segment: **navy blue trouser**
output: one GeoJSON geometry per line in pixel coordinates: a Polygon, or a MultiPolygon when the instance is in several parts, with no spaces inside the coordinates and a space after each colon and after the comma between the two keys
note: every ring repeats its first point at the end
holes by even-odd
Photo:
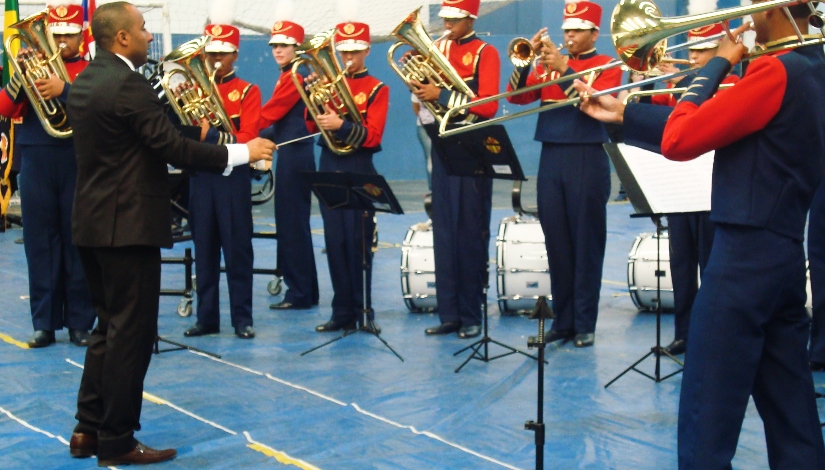
{"type": "Polygon", "coordinates": [[[810,360],[821,363],[825,363],[825,184],[820,184],[815,192],[809,214],[808,235],[807,244],[813,306],[812,326],[810,344],[810,360]]]}
{"type": "Polygon", "coordinates": [[[459,322],[464,326],[480,325],[482,318],[482,303],[486,301],[483,290],[488,284],[488,270],[491,210],[492,202],[492,179],[484,177],[469,177],[449,176],[436,147],[432,147],[432,215],[436,284],[437,306],[441,323],[459,322]]]}
{"type": "Polygon", "coordinates": [[[805,306],[805,256],[801,242],[764,229],[717,223],[713,249],[692,311],[679,408],[678,453],[680,469],[730,469],[749,398],[751,394],[764,424],[770,467],[776,469],[825,469],[825,448],[816,405],[812,377],[807,362],[807,342],[810,329],[805,306]]]}
{"type": "Polygon", "coordinates": [[[610,171],[608,157],[601,144],[550,144],[543,144],[537,180],[537,197],[539,217],[545,237],[551,278],[551,289],[555,318],[552,329],[559,332],[583,334],[595,332],[597,318],[606,241],[606,205],[610,191],[610,171]]]}
{"type": "Polygon", "coordinates": [[[674,340],[687,340],[688,330],[691,310],[699,287],[698,278],[699,274],[703,273],[708,261],[713,241],[714,224],[709,220],[709,211],[700,213],[672,215],[668,216],[668,227],[670,247],[670,262],[671,276],[673,284],[675,313],[674,317],[675,331],[674,340]]]}
{"type": "Polygon", "coordinates": [[[197,322],[206,327],[218,327],[220,323],[219,287],[221,252],[224,258],[230,303],[231,323],[235,329],[253,325],[252,314],[253,252],[252,243],[251,186],[249,166],[242,165],[234,168],[229,176],[205,173],[199,173],[190,178],[189,220],[195,248],[195,264],[197,280],[197,322]]]}
{"type": "MultiPolygon", "coordinates": [[[[364,305],[363,261],[366,260],[366,301],[371,304],[372,240],[375,228],[374,217],[375,212],[349,209],[330,209],[322,204],[321,213],[324,224],[324,234],[330,275],[334,292],[332,303],[332,320],[341,323],[347,323],[361,319],[364,305]]],[[[372,161],[372,154],[361,151],[345,156],[336,156],[324,146],[321,155],[319,170],[325,172],[337,171],[370,174],[376,174],[372,161]]],[[[374,315],[370,311],[368,320],[374,320],[374,315]]]]}
{"type": "Polygon", "coordinates": [[[319,297],[318,281],[310,226],[311,204],[311,187],[304,179],[301,173],[307,171],[315,171],[315,163],[313,149],[313,142],[311,140],[288,145],[279,149],[277,153],[275,173],[275,219],[278,227],[277,250],[278,267],[288,289],[283,300],[299,307],[309,307],[318,303],[319,297]]]}
{"type": "Polygon", "coordinates": [[[45,146],[21,146],[22,164],[20,175],[21,209],[25,224],[24,243],[28,269],[30,305],[34,330],[59,330],[65,327],[72,329],[90,330],[94,324],[95,313],[91,303],[89,291],[76,247],[72,245],[71,213],[76,183],[77,168],[73,147],[45,146]]]}

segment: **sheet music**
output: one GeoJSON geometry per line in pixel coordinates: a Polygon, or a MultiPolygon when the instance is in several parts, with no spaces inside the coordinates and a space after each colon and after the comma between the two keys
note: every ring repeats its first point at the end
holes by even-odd
{"type": "Polygon", "coordinates": [[[677,162],[668,160],[659,154],[624,144],[618,144],[621,153],[637,181],[653,212],[659,214],[709,211],[711,207],[711,194],[714,151],[687,162],[677,162]]]}

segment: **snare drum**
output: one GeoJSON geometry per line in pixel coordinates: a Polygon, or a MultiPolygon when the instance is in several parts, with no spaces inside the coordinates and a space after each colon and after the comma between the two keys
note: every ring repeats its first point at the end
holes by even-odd
{"type": "Polygon", "coordinates": [[[436,295],[434,251],[433,244],[433,235],[431,223],[426,222],[411,226],[406,235],[402,247],[400,274],[401,278],[401,289],[406,306],[412,312],[432,312],[437,308],[436,295]]]}
{"type": "Polygon", "coordinates": [[[538,298],[543,296],[551,300],[549,264],[545,244],[545,238],[538,220],[533,218],[513,216],[502,219],[497,238],[497,281],[499,309],[502,314],[532,311],[538,298]]]}
{"type": "MultiPolygon", "coordinates": [[[[656,271],[657,267],[657,258],[656,235],[651,233],[642,233],[636,238],[629,254],[627,271],[628,279],[628,287],[631,298],[638,309],[646,311],[656,311],[657,283],[656,271]]],[[[669,238],[668,233],[664,232],[659,244],[660,268],[665,273],[661,280],[661,303],[663,311],[673,311],[674,305],[673,287],[670,267],[669,238]]]]}

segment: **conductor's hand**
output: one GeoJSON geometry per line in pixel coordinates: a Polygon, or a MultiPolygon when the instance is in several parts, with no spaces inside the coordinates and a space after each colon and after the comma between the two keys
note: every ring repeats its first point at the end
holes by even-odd
{"type": "Polygon", "coordinates": [[[246,143],[249,150],[249,163],[253,163],[262,160],[272,161],[273,157],[273,153],[277,146],[270,140],[258,137],[251,140],[246,143]]]}
{"type": "Polygon", "coordinates": [[[730,36],[725,36],[721,41],[717,50],[717,56],[727,59],[732,65],[736,65],[743,57],[747,55],[747,49],[742,42],[741,35],[752,27],[752,22],[746,22],[737,28],[731,31],[731,35],[737,40],[735,42],[730,39],[730,36]]]}
{"type": "Polygon", "coordinates": [[[437,101],[440,95],[442,89],[429,83],[422,83],[416,80],[410,80],[410,82],[414,88],[413,92],[421,102],[430,102],[437,101]]]}
{"type": "Polygon", "coordinates": [[[46,100],[57,99],[62,93],[66,84],[60,78],[53,74],[52,74],[46,79],[39,79],[35,80],[35,86],[42,97],[46,100]]]}
{"type": "Polygon", "coordinates": [[[597,91],[593,88],[582,81],[577,79],[573,83],[574,87],[582,97],[582,101],[579,107],[580,110],[593,118],[602,122],[622,124],[625,105],[618,99],[610,95],[605,95],[594,98],[590,96],[597,91]]]}
{"type": "Polygon", "coordinates": [[[341,128],[343,124],[343,120],[333,108],[328,104],[324,104],[325,113],[317,115],[316,119],[319,127],[324,130],[329,131],[336,131],[341,128]]]}

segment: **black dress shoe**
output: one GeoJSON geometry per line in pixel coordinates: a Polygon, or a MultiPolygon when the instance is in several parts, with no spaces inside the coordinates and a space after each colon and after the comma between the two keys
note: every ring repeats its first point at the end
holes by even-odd
{"type": "Polygon", "coordinates": [[[369,321],[366,323],[367,324],[360,327],[360,330],[363,331],[377,335],[381,334],[381,329],[375,321],[369,321]]]}
{"type": "Polygon", "coordinates": [[[481,334],[481,325],[472,325],[470,326],[463,326],[459,329],[457,337],[464,339],[476,337],[481,334]]]}
{"type": "Polygon", "coordinates": [[[686,352],[686,344],[687,346],[686,340],[675,340],[667,346],[665,348],[669,354],[674,356],[682,354],[686,352]]]}
{"type": "Polygon", "coordinates": [[[558,331],[553,329],[544,332],[545,343],[548,344],[556,341],[563,340],[566,342],[570,340],[574,337],[573,333],[569,331],[558,331]]]}
{"type": "Polygon", "coordinates": [[[330,320],[324,324],[316,326],[315,331],[318,332],[333,332],[343,330],[353,330],[357,329],[356,321],[347,322],[347,323],[330,320]]]}
{"type": "Polygon", "coordinates": [[[96,455],[98,444],[98,437],[94,434],[88,434],[76,432],[73,432],[70,441],[70,456],[77,458],[87,458],[96,455]]]}
{"type": "Polygon", "coordinates": [[[73,344],[77,346],[84,347],[88,346],[90,338],[90,333],[85,330],[81,330],[69,329],[69,336],[70,340],[73,344]]]}
{"type": "Polygon", "coordinates": [[[235,328],[235,332],[236,336],[242,339],[251,339],[255,337],[255,333],[252,326],[246,326],[240,327],[235,328]]]}
{"type": "Polygon", "coordinates": [[[54,331],[46,330],[36,330],[33,336],[29,340],[27,344],[29,348],[42,348],[50,345],[51,344],[55,343],[55,336],[54,331]]]}
{"type": "Polygon", "coordinates": [[[195,324],[195,325],[184,332],[184,336],[189,337],[194,337],[201,336],[209,334],[215,334],[220,332],[220,327],[206,327],[198,323],[195,324]]]}
{"type": "Polygon", "coordinates": [[[162,462],[173,459],[176,455],[176,449],[170,449],[158,450],[147,447],[138,442],[133,450],[122,455],[116,457],[105,459],[98,458],[98,467],[104,467],[135,464],[136,465],[142,465],[162,462]]]}
{"type": "Polygon", "coordinates": [[[287,301],[283,301],[278,303],[269,305],[269,308],[275,310],[303,310],[310,309],[310,306],[303,306],[297,305],[287,301]]]}
{"type": "Polygon", "coordinates": [[[574,338],[574,347],[580,348],[593,346],[595,341],[595,333],[582,333],[580,334],[576,334],[574,338]]]}
{"type": "Polygon", "coordinates": [[[435,327],[428,328],[424,331],[426,335],[443,335],[452,333],[457,332],[460,328],[460,322],[447,322],[435,327]]]}
{"type": "Polygon", "coordinates": [[[809,366],[810,364],[810,370],[813,372],[818,372],[825,371],[825,363],[816,361],[810,361],[809,366]]]}

